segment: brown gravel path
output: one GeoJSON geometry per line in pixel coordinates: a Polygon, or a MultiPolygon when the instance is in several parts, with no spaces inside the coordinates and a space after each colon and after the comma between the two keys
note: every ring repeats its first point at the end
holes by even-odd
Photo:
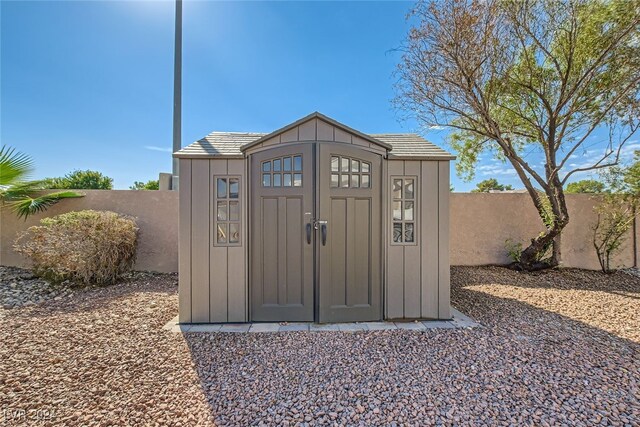
{"type": "Polygon", "coordinates": [[[175,275],[138,275],[123,285],[74,293],[73,297],[29,307],[0,311],[0,423],[11,425],[257,425],[396,425],[640,425],[640,363],[639,322],[640,280],[623,274],[611,276],[574,270],[526,275],[499,268],[454,268],[452,303],[487,327],[467,330],[385,331],[346,333],[331,332],[260,334],[174,334],[161,329],[177,313],[175,275]]]}

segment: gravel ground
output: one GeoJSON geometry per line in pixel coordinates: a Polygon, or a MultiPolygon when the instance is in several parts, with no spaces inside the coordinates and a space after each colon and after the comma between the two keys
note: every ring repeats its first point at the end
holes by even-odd
{"type": "Polygon", "coordinates": [[[640,278],[621,273],[609,276],[574,269],[530,275],[499,268],[456,268],[452,270],[452,301],[457,308],[484,324],[484,328],[411,331],[332,332],[260,334],[175,334],[161,329],[177,313],[176,275],[136,274],[118,286],[78,291],[67,297],[17,309],[0,309],[0,423],[11,425],[352,425],[640,425],[640,278]]]}

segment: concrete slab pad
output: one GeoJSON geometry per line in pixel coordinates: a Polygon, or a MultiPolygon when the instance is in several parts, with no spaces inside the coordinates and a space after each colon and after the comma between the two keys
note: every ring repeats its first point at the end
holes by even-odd
{"type": "Polygon", "coordinates": [[[363,323],[342,323],[340,324],[339,325],[339,330],[345,332],[349,332],[366,331],[367,329],[366,325],[363,323]]]}
{"type": "Polygon", "coordinates": [[[422,323],[426,329],[454,329],[455,325],[450,321],[430,320],[428,321],[423,321],[422,323]]]}
{"type": "Polygon", "coordinates": [[[424,330],[425,326],[420,322],[394,322],[396,326],[398,329],[411,330],[424,330]]]}
{"type": "Polygon", "coordinates": [[[235,333],[241,333],[248,332],[250,328],[251,324],[247,323],[243,323],[237,324],[230,323],[228,324],[223,324],[219,331],[224,333],[228,332],[235,333]]]}
{"type": "Polygon", "coordinates": [[[340,329],[338,324],[310,324],[310,331],[313,332],[334,331],[339,331],[340,329]]]}
{"type": "Polygon", "coordinates": [[[221,329],[222,325],[220,324],[195,324],[190,326],[190,328],[188,332],[191,333],[208,333],[217,332],[221,329]]]}
{"type": "Polygon", "coordinates": [[[176,325],[179,323],[179,316],[176,316],[168,322],[163,326],[163,330],[170,330],[176,325]]]}
{"type": "Polygon", "coordinates": [[[191,327],[191,325],[185,324],[186,325],[175,324],[169,329],[171,332],[178,333],[184,333],[189,331],[191,327]]]}
{"type": "Polygon", "coordinates": [[[280,328],[281,325],[278,323],[255,323],[253,324],[252,324],[249,330],[250,333],[269,333],[278,332],[280,328]]]}
{"type": "Polygon", "coordinates": [[[397,329],[397,326],[392,322],[363,322],[362,325],[366,325],[367,329],[372,331],[377,330],[384,330],[397,329]]]}
{"type": "Polygon", "coordinates": [[[289,324],[281,325],[278,331],[282,332],[303,331],[309,331],[309,324],[307,323],[287,323],[289,324]]]}

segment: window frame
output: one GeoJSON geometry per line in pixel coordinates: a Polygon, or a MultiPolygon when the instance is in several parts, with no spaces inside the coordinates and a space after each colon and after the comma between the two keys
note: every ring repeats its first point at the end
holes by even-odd
{"type": "Polygon", "coordinates": [[[373,165],[371,161],[349,155],[337,154],[331,153],[329,163],[329,183],[328,183],[330,190],[362,190],[364,191],[373,189],[373,173],[372,171],[373,165]],[[348,171],[342,171],[342,164],[344,159],[348,159],[348,171]],[[332,168],[334,158],[338,158],[338,170],[334,171],[332,168]],[[338,185],[336,186],[332,185],[334,176],[338,176],[338,185]],[[362,185],[364,176],[368,176],[368,185],[364,186],[362,185]],[[353,171],[353,162],[358,161],[358,171],[353,171]],[[353,177],[358,176],[358,186],[353,186],[353,177]],[[348,178],[346,186],[342,185],[343,176],[347,176],[348,178]],[[362,167],[365,163],[368,167],[368,171],[364,172],[362,167]]]}
{"type": "Polygon", "coordinates": [[[419,192],[418,187],[420,178],[416,175],[391,175],[389,179],[389,231],[390,245],[395,246],[419,246],[419,220],[420,216],[419,207],[419,192]],[[413,220],[406,220],[404,217],[404,203],[407,201],[413,202],[413,220]],[[394,180],[402,179],[403,185],[402,194],[402,198],[395,198],[393,192],[394,180]],[[408,242],[404,241],[404,232],[406,223],[413,223],[413,242],[408,242]],[[412,179],[414,184],[413,194],[413,198],[406,198],[404,192],[405,180],[412,179]],[[395,242],[393,237],[394,231],[394,223],[402,223],[402,242],[395,242]],[[395,201],[401,201],[402,220],[395,220],[393,214],[395,201]]]}
{"type": "Polygon", "coordinates": [[[243,189],[242,180],[242,175],[232,174],[224,174],[220,175],[213,175],[213,181],[212,214],[214,222],[213,231],[213,246],[220,247],[237,247],[243,245],[243,212],[242,193],[243,189]],[[227,234],[227,242],[218,242],[218,224],[227,224],[227,233],[229,233],[230,224],[237,224],[239,235],[238,242],[229,242],[229,234],[227,234]],[[229,179],[238,179],[238,199],[230,198],[229,183],[229,179]],[[218,201],[227,202],[227,220],[218,220],[218,201]],[[218,198],[218,188],[217,183],[218,179],[226,179],[227,183],[226,196],[222,198],[218,198]],[[230,210],[229,206],[231,201],[238,201],[238,220],[230,220],[230,210]]]}
{"type": "Polygon", "coordinates": [[[260,161],[260,176],[259,185],[263,188],[275,188],[279,189],[300,188],[304,187],[304,157],[303,153],[293,153],[295,154],[290,154],[278,156],[266,159],[260,161]],[[284,170],[285,159],[290,159],[290,170],[284,170]],[[299,157],[300,159],[300,169],[296,171],[296,163],[295,159],[299,157]],[[289,185],[285,185],[285,175],[289,175],[291,180],[289,185]],[[274,161],[279,161],[279,168],[276,172],[274,168],[274,161]],[[264,177],[269,175],[269,185],[264,185],[264,177]],[[296,175],[300,175],[300,185],[295,185],[296,181],[296,175]],[[274,177],[277,175],[279,180],[280,185],[276,186],[274,177]],[[264,166],[267,162],[269,165],[269,170],[265,172],[264,166]]]}

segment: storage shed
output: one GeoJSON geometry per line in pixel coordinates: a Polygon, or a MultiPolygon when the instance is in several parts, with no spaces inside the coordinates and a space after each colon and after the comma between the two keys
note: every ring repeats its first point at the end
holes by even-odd
{"type": "Polygon", "coordinates": [[[449,226],[449,178],[452,155],[415,134],[364,134],[316,112],[269,134],[215,132],[173,154],[179,161],[180,234],[179,249],[179,319],[181,323],[255,322],[266,321],[351,322],[390,319],[450,319],[449,226]]]}

